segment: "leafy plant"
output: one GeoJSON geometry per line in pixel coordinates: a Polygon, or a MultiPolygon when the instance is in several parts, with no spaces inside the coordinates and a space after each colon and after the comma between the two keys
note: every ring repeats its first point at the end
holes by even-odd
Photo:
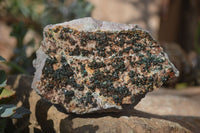
{"type": "MultiPolygon", "coordinates": [[[[13,90],[9,89],[7,85],[6,84],[7,80],[6,79],[6,75],[4,71],[2,70],[0,70],[0,132],[4,132],[4,131],[6,124],[4,123],[8,122],[5,120],[9,118],[14,118],[16,119],[21,118],[25,115],[30,114],[30,111],[28,109],[21,107],[17,107],[17,106],[12,104],[8,104],[10,100],[14,99],[15,93],[13,90]]],[[[6,60],[2,57],[0,55],[0,62],[5,62],[6,60]]]]}

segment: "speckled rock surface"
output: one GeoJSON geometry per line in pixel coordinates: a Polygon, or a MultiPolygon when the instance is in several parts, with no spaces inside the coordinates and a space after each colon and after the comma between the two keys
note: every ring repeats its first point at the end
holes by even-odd
{"type": "Polygon", "coordinates": [[[37,52],[37,59],[33,62],[36,69],[35,76],[31,87],[36,90],[41,96],[55,104],[59,104],[66,108],[67,112],[79,114],[89,113],[95,111],[112,111],[122,109],[122,104],[131,104],[134,106],[144,97],[146,93],[162,86],[164,82],[178,75],[178,71],[169,60],[167,56],[159,45],[151,36],[148,32],[135,25],[129,25],[113,23],[102,21],[98,21],[91,18],[85,18],[54,25],[49,25],[44,28],[44,39],[40,48],[37,52]]]}

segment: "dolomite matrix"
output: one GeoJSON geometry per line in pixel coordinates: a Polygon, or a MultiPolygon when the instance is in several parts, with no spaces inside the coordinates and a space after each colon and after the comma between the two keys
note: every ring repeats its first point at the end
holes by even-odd
{"type": "Polygon", "coordinates": [[[32,86],[40,95],[54,104],[61,104],[70,113],[82,114],[97,111],[112,111],[112,109],[122,109],[122,104],[131,104],[134,106],[144,97],[146,93],[152,91],[157,88],[161,87],[163,83],[172,78],[178,76],[178,72],[161,48],[148,32],[135,25],[127,25],[95,20],[91,18],[83,18],[59,24],[49,25],[44,28],[44,39],[41,46],[37,52],[37,58],[34,62],[34,66],[36,70],[32,86]]]}

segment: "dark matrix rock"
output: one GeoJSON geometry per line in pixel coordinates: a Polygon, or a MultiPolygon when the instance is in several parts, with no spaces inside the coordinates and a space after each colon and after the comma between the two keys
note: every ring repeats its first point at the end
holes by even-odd
{"type": "Polygon", "coordinates": [[[96,111],[102,111],[115,108],[117,109],[121,109],[123,104],[130,104],[135,105],[144,97],[146,93],[152,91],[157,88],[161,87],[163,83],[171,79],[179,74],[177,70],[169,60],[163,50],[151,36],[148,32],[135,25],[129,25],[113,23],[102,21],[98,21],[91,18],[83,18],[59,24],[46,26],[44,30],[44,39],[40,48],[37,52],[37,58],[34,62],[34,64],[36,71],[32,87],[42,96],[53,103],[62,105],[69,112],[80,114],[96,111]]]}

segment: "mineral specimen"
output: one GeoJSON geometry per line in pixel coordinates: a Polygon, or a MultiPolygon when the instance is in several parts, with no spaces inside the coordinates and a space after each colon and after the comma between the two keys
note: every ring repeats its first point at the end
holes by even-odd
{"type": "Polygon", "coordinates": [[[41,96],[55,104],[59,104],[66,108],[66,111],[78,114],[82,114],[97,111],[103,111],[111,109],[122,109],[122,104],[132,104],[134,107],[146,93],[160,87],[166,81],[176,76],[179,74],[177,70],[169,60],[167,56],[159,45],[151,36],[148,32],[140,28],[136,25],[127,25],[95,20],[91,18],[83,18],[67,22],[53,25],[49,25],[44,28],[44,39],[40,48],[37,52],[37,59],[33,62],[36,69],[35,76],[31,87],[36,90],[41,96]]]}

